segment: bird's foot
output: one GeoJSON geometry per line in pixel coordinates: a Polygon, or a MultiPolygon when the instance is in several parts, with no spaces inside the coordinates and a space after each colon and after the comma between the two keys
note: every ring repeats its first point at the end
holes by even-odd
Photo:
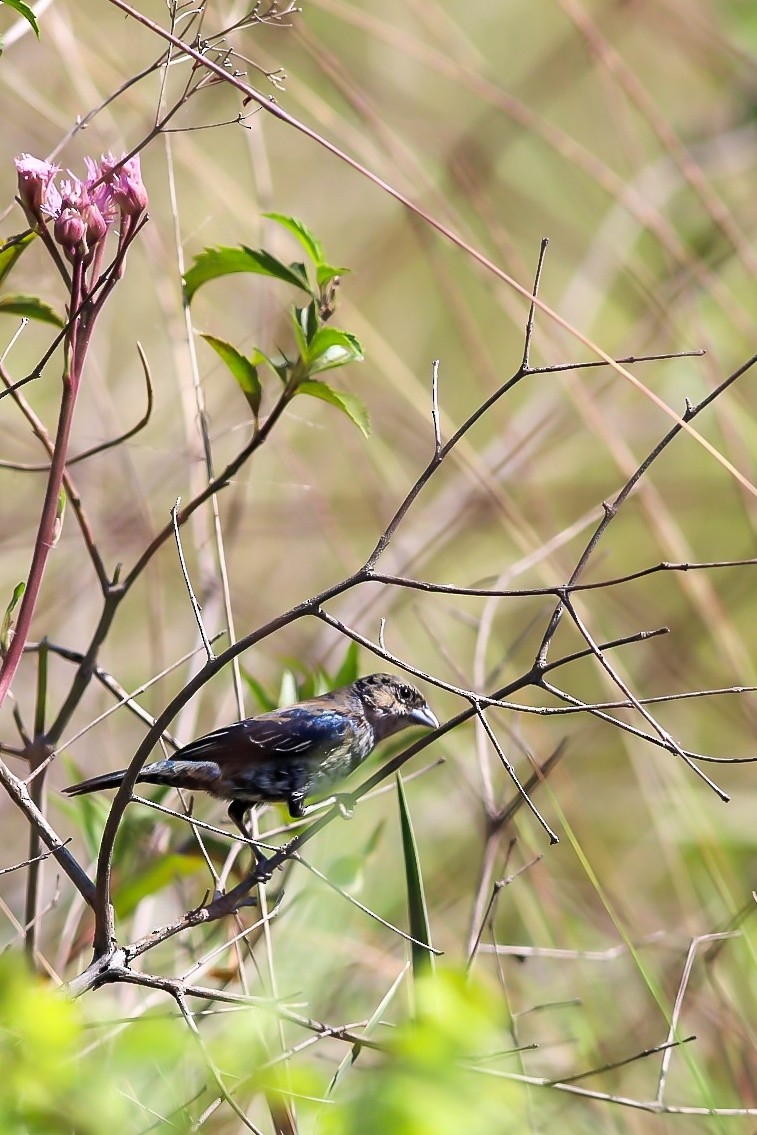
{"type": "Polygon", "coordinates": [[[354,813],[355,803],[354,797],[351,794],[345,793],[343,794],[338,794],[334,797],[334,801],[343,819],[347,820],[351,819],[354,813]]]}
{"type": "Polygon", "coordinates": [[[254,868],[258,883],[264,884],[271,879],[273,872],[270,866],[270,861],[259,848],[254,845],[252,847],[255,861],[254,868]]]}

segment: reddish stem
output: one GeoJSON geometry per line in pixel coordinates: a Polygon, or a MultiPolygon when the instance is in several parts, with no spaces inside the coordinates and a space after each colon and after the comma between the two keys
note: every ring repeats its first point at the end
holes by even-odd
{"type": "Polygon", "coordinates": [[[58,505],[63,479],[80,374],[64,374],[62,396],[54,446],[43,507],[37,534],[31,566],[16,625],[6,654],[0,667],[0,706],[2,704],[14,677],[26,643],[49,552],[53,546],[58,505]]]}

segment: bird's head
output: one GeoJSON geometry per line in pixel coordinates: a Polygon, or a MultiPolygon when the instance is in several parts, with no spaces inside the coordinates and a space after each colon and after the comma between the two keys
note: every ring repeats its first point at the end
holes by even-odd
{"type": "Polygon", "coordinates": [[[367,718],[373,728],[376,742],[412,725],[422,725],[429,728],[438,728],[439,721],[418,689],[397,676],[379,673],[359,678],[353,685],[363,704],[367,718]]]}

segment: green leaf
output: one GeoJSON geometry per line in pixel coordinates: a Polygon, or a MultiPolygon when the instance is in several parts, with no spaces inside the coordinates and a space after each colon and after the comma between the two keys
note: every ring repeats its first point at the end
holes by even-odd
{"type": "Polygon", "coordinates": [[[26,584],[22,581],[14,588],[11,599],[6,609],[0,629],[0,648],[4,652],[8,649],[10,634],[13,624],[13,611],[23,596],[26,584]]]}
{"type": "Polygon", "coordinates": [[[321,244],[310,230],[300,221],[296,218],[275,212],[269,212],[261,214],[286,228],[299,242],[315,265],[319,267],[324,264],[324,251],[321,244]]]}
{"type": "MultiPolygon", "coordinates": [[[[68,799],[59,796],[56,801],[56,807],[76,825],[85,845],[87,856],[91,860],[97,858],[103,832],[112,800],[94,793],[68,799]]],[[[86,773],[72,762],[66,760],[69,781],[74,782],[83,779],[86,773]]]]}
{"type": "Polygon", "coordinates": [[[308,346],[305,327],[303,327],[302,316],[306,309],[295,307],[291,308],[291,316],[297,348],[298,352],[302,358],[307,358],[308,350],[308,346]]]}
{"type": "Polygon", "coordinates": [[[260,707],[260,712],[268,712],[278,708],[278,701],[267,692],[264,686],[260,683],[247,671],[243,669],[242,674],[243,679],[260,707]]]}
{"type": "Polygon", "coordinates": [[[286,707],[294,704],[299,700],[298,684],[293,671],[289,669],[285,669],[282,674],[278,703],[279,707],[286,707]]]}
{"type": "Polygon", "coordinates": [[[31,26],[38,40],[40,36],[39,27],[33,10],[22,0],[3,0],[6,6],[18,12],[31,26]]]}
{"type": "Polygon", "coordinates": [[[320,380],[305,380],[298,385],[296,393],[309,395],[318,398],[335,406],[348,416],[358,427],[366,438],[370,436],[371,428],[367,409],[361,399],[352,394],[336,390],[320,380]]]}
{"type": "Polygon", "coordinates": [[[51,547],[55,547],[59,542],[63,527],[67,500],[67,495],[64,487],[61,488],[59,492],[54,526],[51,543],[51,547]]]}
{"type": "Polygon", "coordinates": [[[353,640],[349,644],[344,658],[339,668],[335,674],[333,681],[334,687],[339,687],[353,683],[359,675],[358,663],[359,655],[359,651],[358,644],[353,640]]]}
{"type": "Polygon", "coordinates": [[[298,343],[301,343],[301,335],[304,336],[304,343],[301,350],[303,357],[307,355],[306,347],[311,344],[317,333],[319,328],[319,324],[317,310],[315,301],[313,301],[305,307],[301,308],[295,307],[296,319],[297,324],[296,333],[298,337],[298,343]]]}
{"type": "Polygon", "coordinates": [[[354,847],[350,854],[338,857],[330,864],[328,874],[332,882],[353,894],[358,893],[362,888],[364,875],[366,867],[375,854],[381,841],[386,824],[386,820],[381,820],[373,829],[367,841],[361,846],[354,847]]]}
{"type": "Polygon", "coordinates": [[[363,360],[364,356],[360,342],[354,335],[331,327],[320,327],[309,344],[307,356],[308,373],[313,374],[363,360]]]}
{"type": "Polygon", "coordinates": [[[324,263],[318,265],[316,272],[316,278],[319,288],[323,289],[334,277],[345,275],[352,270],[343,266],[334,266],[324,263]]]}
{"type": "MultiPolygon", "coordinates": [[[[420,942],[431,944],[430,929],[420,863],[402,779],[398,772],[396,777],[408,900],[409,926],[411,935],[420,942]]],[[[413,943],[411,946],[413,971],[416,981],[420,976],[434,972],[434,956],[430,950],[413,943]]]]}
{"type": "Polygon", "coordinates": [[[210,281],[230,274],[241,273],[252,273],[274,277],[303,290],[312,295],[311,285],[301,265],[294,264],[289,266],[284,264],[265,250],[254,250],[244,246],[232,247],[205,248],[194,260],[193,265],[184,276],[184,287],[186,299],[189,303],[199,288],[210,281]]]}
{"type": "Polygon", "coordinates": [[[256,419],[259,413],[262,399],[262,388],[258,375],[257,363],[265,360],[261,353],[256,351],[252,358],[248,358],[242,354],[231,344],[210,334],[202,334],[202,337],[223,361],[239,385],[256,419]]]}
{"type": "Polygon", "coordinates": [[[177,879],[195,875],[205,862],[199,854],[169,854],[153,858],[141,872],[134,873],[120,882],[115,891],[114,906],[118,917],[123,918],[131,914],[142,900],[161,891],[177,879]]]}
{"type": "Polygon", "coordinates": [[[66,323],[65,319],[60,315],[49,305],[37,297],[20,294],[9,294],[0,298],[0,314],[16,315],[52,325],[58,328],[63,328],[66,323]]]}
{"type": "Polygon", "coordinates": [[[32,232],[26,232],[25,234],[12,236],[0,246],[0,284],[2,284],[16,262],[25,249],[36,239],[36,234],[32,232]]]}

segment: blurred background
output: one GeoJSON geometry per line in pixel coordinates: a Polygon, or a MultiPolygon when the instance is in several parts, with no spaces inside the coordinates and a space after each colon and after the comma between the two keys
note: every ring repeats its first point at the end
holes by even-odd
{"type": "MultiPolygon", "coordinates": [[[[633,375],[677,413],[705,396],[756,351],[757,11],[743,0],[511,0],[507,4],[309,0],[300,12],[230,33],[223,42],[255,88],[371,170],[530,291],[543,237],[549,238],[539,297],[581,335],[615,358],[703,350],[703,356],[633,364],[633,375]]],[[[438,358],[441,429],[445,439],[521,365],[528,304],[511,286],[322,146],[216,83],[196,93],[141,153],[150,218],[94,336],[71,444],[74,454],[122,433],[143,415],[147,394],[135,343],[143,345],[156,388],[153,415],[139,435],[72,469],[107,567],[132,567],[179,497],[190,499],[206,482],[193,368],[195,356],[216,473],[245,445],[250,425],[243,395],[199,332],[270,353],[291,348],[290,287],[255,276],[232,276],[204,287],[184,320],[180,274],[205,246],[244,244],[299,260],[298,245],[262,214],[269,209],[300,218],[323,242],[330,262],[346,266],[332,323],[359,336],[366,360],[334,374],[333,385],[360,395],[372,416],[369,439],[329,404],[297,399],[267,443],[217,499],[234,632],[238,638],[359,567],[433,452],[431,365],[438,358]]],[[[523,780],[564,741],[564,755],[534,798],[561,839],[555,848],[527,810],[491,839],[483,803],[505,804],[514,790],[481,729],[466,724],[407,764],[405,774],[444,760],[407,785],[435,943],[453,964],[465,964],[495,881],[527,867],[500,895],[473,968],[509,1022],[501,1048],[538,1044],[500,1069],[557,1080],[663,1043],[691,938],[739,927],[739,935],[697,953],[679,1027],[698,1041],[673,1057],[664,1102],[701,1108],[755,1107],[755,937],[747,912],[755,879],[755,780],[751,764],[703,766],[732,800],[726,805],[677,758],[590,716],[495,711],[489,720],[523,780]]],[[[566,581],[609,500],[672,425],[669,416],[619,373],[607,368],[530,375],[483,417],[425,487],[381,562],[383,571],[462,586],[545,587],[566,581]]],[[[103,0],[59,1],[40,11],[40,42],[11,10],[0,11],[5,40],[0,76],[5,123],[0,171],[3,238],[23,229],[12,157],[26,151],[83,175],[83,155],[128,151],[147,136],[190,78],[186,61],[141,75],[165,50],[155,35],[103,0]]],[[[755,684],[755,566],[652,575],[580,598],[580,614],[599,643],[667,625],[671,634],[613,652],[613,663],[639,698],[755,684]]],[[[334,601],[328,610],[374,641],[383,617],[387,650],[451,684],[489,691],[528,671],[555,604],[547,597],[489,599],[427,594],[374,584],[334,601]]],[[[623,575],[660,563],[754,558],[756,497],[692,437],[678,436],[624,506],[592,560],[587,582],[623,575]]],[[[407,945],[301,869],[293,872],[265,965],[248,966],[252,991],[295,996],[309,1016],[330,1022],[367,1019],[405,964],[407,945]]],[[[200,665],[197,633],[171,541],[166,543],[122,605],[99,661],[129,691],[172,668],[139,698],[156,715],[200,665]]],[[[118,851],[116,882],[131,881],[119,927],[130,940],[201,902],[208,877],[183,825],[132,806],[118,851]],[[156,877],[153,864],[171,848],[172,870],[156,877]]],[[[309,844],[308,858],[386,920],[407,924],[396,793],[385,791],[309,844]]],[[[123,708],[74,738],[114,702],[93,683],[71,722],[49,781],[49,819],[89,866],[109,801],[63,803],[58,789],[81,776],[126,765],[145,731],[123,708]]],[[[70,511],[45,577],[32,634],[83,652],[103,603],[70,511]]],[[[751,690],[656,704],[655,717],[685,748],[722,759],[754,756],[756,706],[751,690]]],[[[660,1117],[534,1088],[518,1130],[544,1130],[559,1117],[574,1131],[752,1132],[755,1118],[660,1117]]],[[[277,701],[317,668],[333,675],[345,658],[347,640],[315,620],[301,620],[243,655],[242,666],[277,701]]],[[[0,607],[29,569],[45,474],[0,467],[0,607]]],[[[750,371],[695,421],[696,429],[754,485],[756,380],[750,371]]],[[[86,965],[88,922],[67,884],[47,865],[39,949],[62,978],[86,965]]],[[[211,508],[197,512],[183,533],[188,564],[211,635],[229,627],[211,508]]],[[[180,742],[238,716],[230,670],[206,686],[173,723],[180,742]]],[[[596,360],[582,340],[537,311],[530,362],[539,367],[596,360]]],[[[0,405],[0,458],[19,465],[44,461],[44,451],[8,398],[0,405]]],[[[656,1094],[659,1056],[586,1081],[595,1090],[646,1101],[656,1094]]],[[[617,701],[617,688],[591,659],[556,672],[557,685],[584,702],[617,701]]],[[[226,925],[167,944],[146,966],[175,974],[234,932],[226,925]]],[[[11,284],[62,309],[65,298],[41,247],[23,256],[11,284]]],[[[26,880],[22,871],[0,878],[0,945],[18,943],[26,880]]],[[[33,369],[55,332],[32,323],[4,363],[15,379],[33,369]]],[[[53,432],[61,382],[59,354],[25,394],[53,432]]],[[[3,799],[1,868],[24,858],[25,824],[3,799]]],[[[145,1011],[144,991],[122,988],[88,1011],[105,1019],[145,1011]]],[[[244,17],[242,5],[207,3],[202,34],[210,38],[244,17]]],[[[36,666],[27,658],[13,683],[20,712],[32,716],[36,666]]],[[[52,660],[49,696],[53,714],[71,685],[71,663],[52,660]]],[[[423,689],[441,720],[467,703],[428,684],[423,689]]],[[[554,659],[586,645],[565,618],[551,649],[554,659]]],[[[345,1052],[342,1044],[308,1059],[327,1080],[345,1052]]],[[[17,743],[9,702],[0,713],[0,737],[17,743]]],[[[143,1],[142,12],[167,27],[165,5],[143,1]]],[[[557,707],[559,701],[529,690],[520,704],[557,707]]],[[[203,799],[195,812],[218,823],[223,809],[203,799]]],[[[366,651],[359,672],[386,668],[366,651]]],[[[3,317],[3,351],[17,326],[3,317]]],[[[246,687],[245,713],[262,708],[246,687]]],[[[618,714],[643,729],[638,713],[618,714]]]]}

